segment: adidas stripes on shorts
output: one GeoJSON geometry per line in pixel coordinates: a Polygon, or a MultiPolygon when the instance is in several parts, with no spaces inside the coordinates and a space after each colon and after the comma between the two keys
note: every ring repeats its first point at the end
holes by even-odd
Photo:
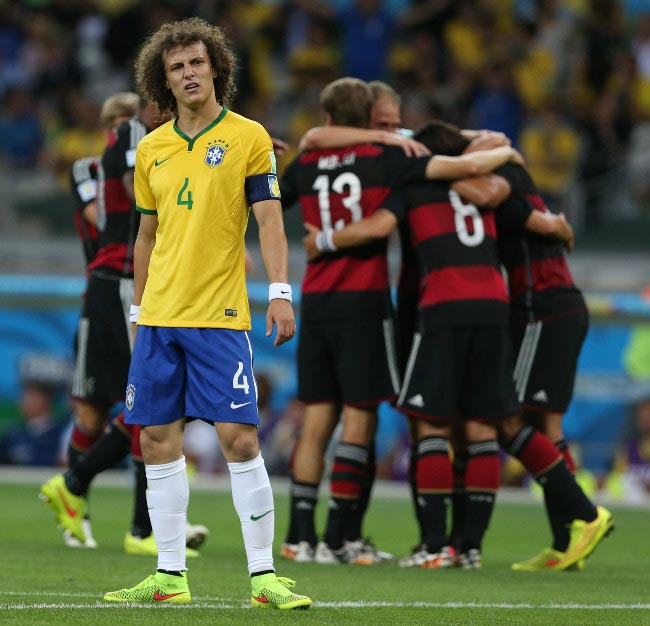
{"type": "Polygon", "coordinates": [[[513,322],[512,331],[514,349],[517,356],[514,369],[515,386],[518,400],[526,410],[565,413],[571,401],[575,382],[578,358],[587,333],[589,322],[587,310],[577,310],[567,314],[527,323],[513,322]]]}

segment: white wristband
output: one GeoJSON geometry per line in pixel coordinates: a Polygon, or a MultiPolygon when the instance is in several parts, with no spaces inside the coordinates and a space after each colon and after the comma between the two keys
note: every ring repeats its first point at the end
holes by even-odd
{"type": "Polygon", "coordinates": [[[290,285],[285,283],[271,283],[269,286],[269,301],[276,299],[283,299],[292,302],[292,289],[290,285]]]}
{"type": "Polygon", "coordinates": [[[328,229],[319,232],[316,236],[316,246],[319,251],[324,252],[326,251],[330,252],[334,252],[338,250],[336,246],[333,241],[334,229],[328,229]]]}
{"type": "Polygon", "coordinates": [[[137,305],[132,305],[130,306],[129,317],[129,321],[134,323],[138,321],[140,310],[141,307],[137,305]]]}

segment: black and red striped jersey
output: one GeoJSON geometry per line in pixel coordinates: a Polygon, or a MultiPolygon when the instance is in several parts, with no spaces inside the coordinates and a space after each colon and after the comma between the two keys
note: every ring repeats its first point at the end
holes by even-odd
{"type": "Polygon", "coordinates": [[[148,130],[142,123],[135,119],[130,119],[122,124],[113,132],[103,155],[98,169],[97,222],[99,233],[99,250],[94,260],[89,266],[91,270],[100,270],[104,273],[127,277],[133,277],[133,248],[139,225],[140,217],[127,193],[122,180],[124,174],[134,169],[136,148],[140,140],[147,134],[148,130]]]}
{"type": "Polygon", "coordinates": [[[74,218],[77,231],[82,244],[86,266],[93,260],[98,250],[98,229],[84,218],[83,212],[87,205],[95,200],[97,196],[97,171],[101,157],[97,156],[80,158],[73,164],[70,175],[71,187],[74,204],[74,218]]]}
{"type": "Polygon", "coordinates": [[[418,255],[421,277],[419,307],[422,322],[427,326],[439,324],[466,325],[503,325],[508,323],[509,309],[505,283],[500,269],[496,236],[496,224],[493,212],[489,211],[482,213],[472,204],[466,204],[446,182],[426,182],[410,186],[390,196],[383,205],[401,221],[406,220],[410,229],[412,242],[418,255]]]}
{"type": "Polygon", "coordinates": [[[524,226],[533,211],[549,211],[528,172],[518,164],[506,164],[495,171],[509,181],[512,191],[507,200],[495,210],[497,224],[500,259],[507,271],[510,296],[513,313],[530,314],[537,318],[562,312],[572,308],[579,309],[584,308],[584,301],[580,292],[574,284],[564,253],[562,244],[554,239],[527,231],[524,226]]]}
{"type": "MultiPolygon", "coordinates": [[[[428,157],[407,158],[400,147],[364,144],[341,149],[309,151],[301,154],[288,166],[281,182],[282,203],[285,209],[299,201],[304,221],[323,229],[333,228],[340,229],[349,224],[370,216],[379,208],[392,189],[401,187],[412,182],[424,180],[428,157]]],[[[302,314],[314,318],[332,319],[384,311],[389,301],[388,292],[389,284],[385,239],[328,254],[308,263],[302,286],[302,314]]]]}

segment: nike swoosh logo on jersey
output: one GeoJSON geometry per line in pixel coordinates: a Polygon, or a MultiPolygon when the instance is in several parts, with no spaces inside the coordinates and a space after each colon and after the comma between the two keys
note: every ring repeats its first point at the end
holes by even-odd
{"type": "Polygon", "coordinates": [[[270,510],[258,516],[256,516],[253,514],[252,513],[250,517],[251,521],[257,521],[262,518],[264,517],[273,511],[273,509],[270,510]]]}
{"type": "Polygon", "coordinates": [[[161,160],[160,161],[156,159],[155,163],[153,164],[157,167],[161,165],[163,163],[172,158],[171,156],[161,160]]]}
{"type": "Polygon", "coordinates": [[[238,404],[237,404],[233,401],[231,401],[230,408],[233,409],[237,409],[248,405],[252,403],[253,402],[249,402],[238,404]]]}

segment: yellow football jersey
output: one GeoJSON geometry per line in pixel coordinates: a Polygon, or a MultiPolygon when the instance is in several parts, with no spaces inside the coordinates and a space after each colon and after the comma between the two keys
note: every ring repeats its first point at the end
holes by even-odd
{"type": "Polygon", "coordinates": [[[250,205],[262,199],[279,198],[271,138],[261,125],[224,108],[217,119],[193,138],[186,136],[172,120],[149,134],[138,144],[135,169],[135,189],[137,210],[157,215],[158,226],[138,322],[143,325],[177,327],[209,327],[248,330],[251,325],[245,278],[245,248],[244,239],[250,205]]]}

